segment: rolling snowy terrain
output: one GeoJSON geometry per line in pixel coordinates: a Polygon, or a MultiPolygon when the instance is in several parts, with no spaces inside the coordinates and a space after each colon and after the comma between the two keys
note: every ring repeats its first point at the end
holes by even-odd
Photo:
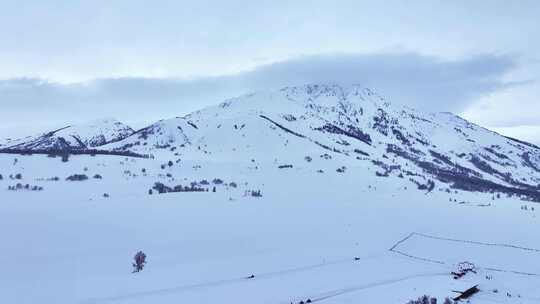
{"type": "Polygon", "coordinates": [[[538,235],[537,203],[540,199],[540,147],[496,134],[450,113],[423,113],[391,104],[372,91],[363,87],[320,84],[292,87],[238,97],[182,117],[163,120],[137,131],[113,119],[49,132],[39,136],[8,141],[0,144],[0,227],[1,249],[0,296],[4,303],[292,303],[309,302],[320,303],[404,303],[425,294],[444,299],[477,284],[481,291],[470,298],[471,303],[539,303],[540,295],[540,239],[538,235]],[[139,249],[148,255],[148,265],[140,273],[132,273],[131,261],[139,249]],[[474,263],[477,271],[456,279],[450,274],[464,261],[474,263]]]}

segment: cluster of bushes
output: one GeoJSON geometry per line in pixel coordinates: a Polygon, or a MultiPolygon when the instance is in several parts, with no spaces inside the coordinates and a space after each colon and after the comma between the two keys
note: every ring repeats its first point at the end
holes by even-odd
{"type": "MultiPolygon", "coordinates": [[[[22,174],[18,173],[14,175],[12,174],[9,175],[9,178],[13,180],[13,179],[20,180],[22,179],[22,174]]],[[[0,180],[4,179],[3,178],[1,174],[0,176],[0,180]]]]}
{"type": "MultiPolygon", "coordinates": [[[[195,181],[191,182],[189,186],[178,185],[174,186],[168,186],[160,182],[155,182],[153,187],[147,191],[151,195],[155,192],[159,193],[180,192],[208,192],[210,187],[212,188],[211,192],[216,192],[216,186],[221,185],[227,186],[233,188],[237,188],[238,184],[235,182],[231,182],[227,183],[223,180],[219,178],[215,178],[210,182],[204,179],[199,182],[195,181]]],[[[170,177],[173,175],[166,175],[170,177]]]]}
{"type": "Polygon", "coordinates": [[[18,183],[14,186],[8,186],[8,190],[15,191],[21,190],[36,191],[42,191],[43,189],[43,187],[34,185],[35,186],[28,185],[30,184],[23,185],[20,183],[18,183]]]}
{"type": "Polygon", "coordinates": [[[83,181],[88,179],[88,176],[84,174],[75,174],[66,178],[67,181],[83,181]]]}
{"type": "Polygon", "coordinates": [[[385,171],[386,172],[381,172],[377,171],[375,172],[376,176],[381,177],[387,177],[390,175],[385,171]]]}
{"type": "Polygon", "coordinates": [[[65,152],[59,152],[57,153],[51,153],[47,154],[48,157],[55,158],[60,155],[62,162],[68,162],[69,160],[69,153],[65,152]]]}
{"type": "Polygon", "coordinates": [[[418,183],[417,186],[418,189],[421,190],[426,190],[427,192],[431,192],[434,188],[435,187],[435,183],[431,180],[429,179],[426,184],[422,184],[418,183]]]}
{"type": "Polygon", "coordinates": [[[262,197],[262,195],[261,190],[246,190],[246,193],[245,191],[244,196],[261,197],[262,197]]]}
{"type": "MultiPolygon", "coordinates": [[[[162,168],[160,169],[165,169],[168,165],[168,167],[172,167],[174,165],[173,161],[169,160],[166,164],[162,164],[160,167],[162,168]]],[[[177,163],[179,161],[178,159],[177,163]]]]}
{"type": "Polygon", "coordinates": [[[200,187],[195,183],[193,183],[189,186],[176,185],[176,186],[171,187],[167,186],[162,183],[156,181],[154,185],[151,189],[150,188],[148,192],[151,196],[153,194],[153,190],[157,191],[159,194],[175,192],[208,192],[208,188],[204,188],[200,187]]]}
{"type": "Polygon", "coordinates": [[[60,179],[59,177],[55,176],[54,177],[46,178],[39,178],[35,180],[42,181],[59,181],[60,179]]]}
{"type": "Polygon", "coordinates": [[[535,209],[534,207],[530,207],[530,210],[527,205],[523,205],[519,208],[522,210],[526,210],[525,211],[529,210],[534,211],[535,209]]]}
{"type": "MultiPolygon", "coordinates": [[[[416,300],[411,300],[406,304],[436,304],[438,303],[436,298],[430,297],[426,295],[420,297],[416,300]]],[[[457,303],[448,298],[445,298],[443,304],[450,304],[457,303]]]]}
{"type": "Polygon", "coordinates": [[[332,156],[326,153],[325,153],[321,155],[320,156],[320,157],[325,159],[327,160],[332,159],[332,156]]]}
{"type": "Polygon", "coordinates": [[[63,161],[68,159],[70,155],[88,155],[92,156],[99,155],[107,155],[122,156],[142,158],[152,158],[152,155],[144,154],[140,154],[129,151],[111,151],[107,150],[87,149],[68,149],[70,150],[62,149],[34,149],[30,150],[26,149],[22,149],[4,148],[5,149],[0,149],[0,153],[11,154],[31,155],[34,154],[43,154],[47,155],[51,157],[61,156],[63,161]]]}

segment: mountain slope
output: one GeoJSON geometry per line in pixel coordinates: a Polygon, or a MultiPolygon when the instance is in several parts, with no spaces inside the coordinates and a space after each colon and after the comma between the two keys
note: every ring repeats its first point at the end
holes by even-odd
{"type": "Polygon", "coordinates": [[[20,139],[8,141],[2,146],[3,149],[12,150],[24,150],[30,152],[40,150],[57,150],[64,151],[88,149],[97,147],[126,138],[134,132],[130,127],[120,122],[113,119],[103,119],[85,124],[69,126],[42,134],[36,136],[32,136],[20,139]]]}
{"type": "Polygon", "coordinates": [[[422,190],[434,190],[433,179],[455,188],[472,191],[494,191],[522,195],[535,200],[539,200],[538,185],[540,181],[540,149],[536,146],[505,137],[480,127],[449,113],[424,114],[405,107],[394,106],[370,90],[356,85],[345,87],[337,85],[307,85],[296,87],[287,87],[275,92],[263,92],[242,96],[182,117],[160,121],[137,132],[125,139],[102,147],[113,150],[152,154],[157,158],[206,159],[241,162],[249,165],[255,163],[289,164],[302,162],[306,159],[327,159],[336,168],[360,164],[373,168],[376,174],[382,176],[394,175],[408,179],[422,190]]]}

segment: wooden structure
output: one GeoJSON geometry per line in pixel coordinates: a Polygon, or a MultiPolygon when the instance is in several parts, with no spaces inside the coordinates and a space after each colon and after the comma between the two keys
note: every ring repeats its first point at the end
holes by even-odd
{"type": "Polygon", "coordinates": [[[479,292],[480,290],[477,285],[474,286],[462,292],[457,292],[461,294],[454,298],[453,299],[454,301],[458,301],[467,299],[473,295],[479,292]]]}

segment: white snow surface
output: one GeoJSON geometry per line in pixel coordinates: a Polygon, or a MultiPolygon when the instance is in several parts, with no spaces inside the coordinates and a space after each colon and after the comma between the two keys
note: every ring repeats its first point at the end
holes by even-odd
{"type": "Polygon", "coordinates": [[[1,303],[298,303],[309,299],[314,303],[404,303],[425,294],[444,299],[477,284],[481,291],[470,299],[471,303],[540,303],[540,244],[537,204],[517,196],[459,189],[426,173],[415,162],[388,152],[388,143],[398,146],[431,163],[438,164],[429,150],[445,155],[453,162],[477,172],[486,180],[518,188],[503,174],[508,171],[513,179],[532,185],[538,182],[538,151],[534,146],[508,139],[449,114],[422,114],[409,109],[397,109],[371,91],[357,86],[311,85],[243,96],[183,117],[160,121],[121,140],[98,147],[107,150],[126,150],[153,156],[144,158],[104,155],[70,155],[68,162],[45,155],[0,154],[0,284],[1,303]],[[151,188],[158,182],[171,187],[194,185],[209,191],[161,193],[151,188]],[[457,280],[450,274],[463,261],[475,263],[477,271],[457,280]],[[132,256],[141,249],[149,259],[142,272],[132,273],[132,256]],[[483,160],[502,174],[483,172],[469,160],[482,154],[491,155],[483,160]],[[369,135],[370,142],[349,136],[353,129],[369,135]],[[348,131],[349,135],[329,132],[323,125],[333,125],[348,131]],[[85,174],[89,179],[77,182],[65,179],[74,174],[85,174]],[[417,189],[428,180],[434,181],[433,190],[417,189]],[[399,130],[410,143],[398,139],[393,129],[399,130]],[[377,124],[374,117],[386,117],[387,124],[377,124]],[[263,197],[252,196],[250,192],[259,190],[263,197]],[[43,187],[41,191],[31,191],[33,186],[43,187]]]}
{"type": "Polygon", "coordinates": [[[46,133],[14,140],[8,140],[1,144],[0,148],[25,149],[32,150],[55,149],[89,149],[126,138],[134,132],[130,127],[114,119],[109,118],[92,121],[84,124],[75,125],[71,125],[55,130],[46,133]]]}

